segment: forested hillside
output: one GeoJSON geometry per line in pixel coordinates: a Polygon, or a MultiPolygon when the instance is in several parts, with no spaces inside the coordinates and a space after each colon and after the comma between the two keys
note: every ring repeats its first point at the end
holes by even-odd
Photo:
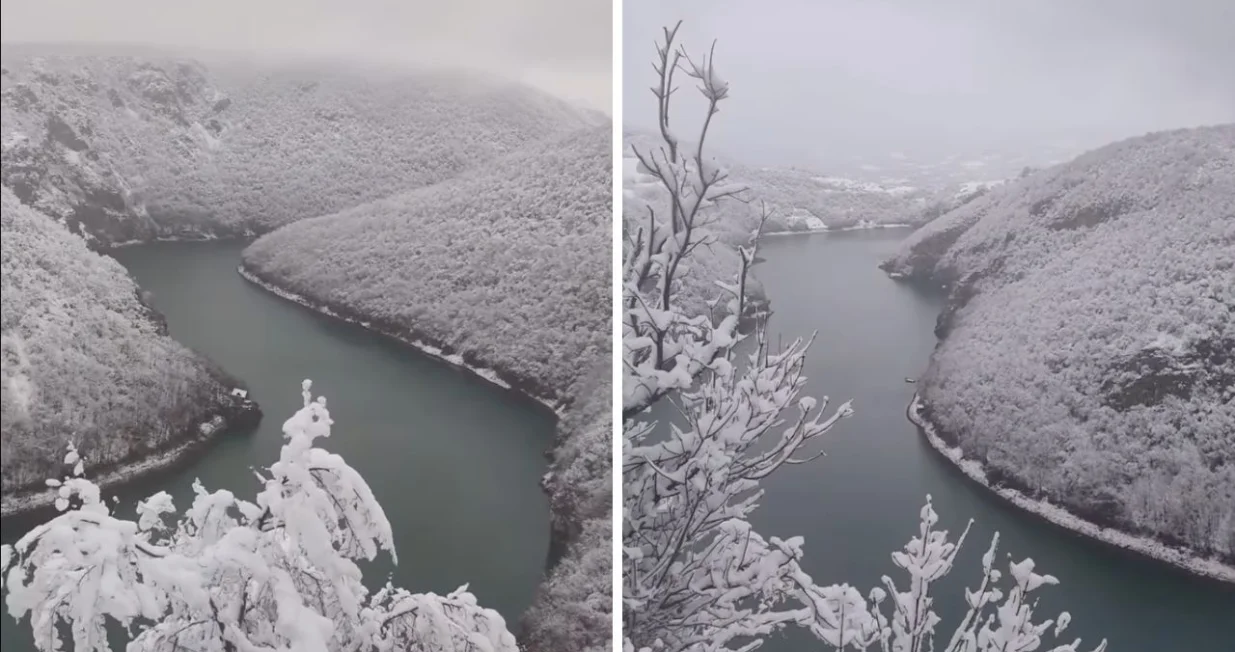
{"type": "Polygon", "coordinates": [[[608,650],[613,604],[608,590],[612,581],[611,545],[613,534],[611,511],[612,487],[612,402],[611,363],[604,357],[596,362],[581,394],[572,402],[572,408],[559,422],[554,457],[543,484],[550,501],[553,526],[551,555],[561,557],[541,587],[533,604],[523,618],[521,640],[528,650],[585,652],[608,650]]]}
{"type": "Polygon", "coordinates": [[[941,339],[921,387],[932,421],[970,456],[983,462],[991,478],[1062,505],[1091,520],[1233,560],[1235,556],[1235,124],[1151,134],[1110,145],[994,190],[917,231],[884,267],[891,273],[948,283],[951,297],[937,329],[941,339]]]}
{"type": "Polygon", "coordinates": [[[573,396],[591,361],[609,348],[609,266],[611,198],[610,127],[606,125],[577,132],[530,147],[476,171],[424,189],[396,195],[331,215],[296,222],[260,238],[244,252],[245,267],[266,281],[315,302],[459,354],[472,366],[491,369],[513,386],[556,403],[573,396]]]}
{"type": "Polygon", "coordinates": [[[610,318],[611,127],[606,118],[525,87],[458,71],[388,70],[318,63],[281,66],[192,61],[153,54],[66,53],[5,45],[3,78],[4,285],[3,464],[5,494],[56,475],[70,437],[92,465],[137,456],[181,438],[201,436],[200,422],[236,402],[222,373],[168,338],[122,266],[88,249],[165,238],[196,239],[273,232],[245,252],[245,266],[265,281],[392,333],[433,345],[531,395],[570,408],[564,414],[545,487],[552,502],[555,550],[562,556],[524,624],[537,649],[604,649],[610,625],[610,439],[608,374],[610,318]]]}
{"type": "Polygon", "coordinates": [[[334,64],[263,65],[197,61],[170,57],[99,55],[52,55],[5,45],[3,79],[3,180],[22,200],[104,245],[160,237],[202,237],[262,232],[297,219],[331,213],[398,192],[432,184],[509,153],[530,142],[595,123],[596,117],[529,88],[471,74],[364,68],[334,64]]]}
{"type": "Polygon", "coordinates": [[[45,478],[58,476],[68,441],[76,443],[89,469],[139,455],[200,435],[197,427],[231,402],[220,372],[164,334],[159,318],[139,299],[139,290],[123,268],[110,258],[91,252],[81,238],[74,236],[49,217],[21,204],[7,187],[3,189],[2,283],[2,430],[0,454],[4,493],[42,483],[45,478]]]}
{"type": "MultiPolygon", "coordinates": [[[[728,172],[733,183],[747,186],[749,202],[721,202],[717,208],[717,220],[728,225],[753,225],[757,221],[762,201],[774,213],[768,224],[768,231],[804,231],[890,225],[919,224],[925,221],[923,211],[936,190],[897,183],[886,184],[828,175],[818,171],[793,167],[756,167],[718,158],[718,164],[728,172]]],[[[633,162],[632,146],[646,152],[659,141],[641,132],[627,132],[626,137],[626,157],[633,162]]]]}

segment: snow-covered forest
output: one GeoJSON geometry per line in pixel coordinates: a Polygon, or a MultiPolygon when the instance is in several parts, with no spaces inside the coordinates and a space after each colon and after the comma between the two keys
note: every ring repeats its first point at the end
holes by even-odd
{"type": "Polygon", "coordinates": [[[230,399],[223,374],[162,332],[158,316],[143,304],[137,286],[118,262],[89,250],[83,240],[71,234],[46,215],[23,205],[6,186],[3,190],[3,323],[2,394],[3,406],[2,469],[5,494],[40,483],[57,469],[65,447],[71,440],[90,461],[92,469],[142,455],[198,436],[198,425],[213,418],[230,399]]]}
{"type": "Polygon", "coordinates": [[[3,81],[4,181],[20,198],[104,245],[164,237],[195,237],[263,232],[296,219],[328,214],[404,190],[427,186],[492,160],[539,139],[598,123],[599,117],[529,88],[472,74],[320,64],[239,64],[227,61],[204,63],[172,56],[56,55],[5,45],[3,81]]]}
{"type": "Polygon", "coordinates": [[[611,640],[613,606],[611,597],[613,524],[612,515],[612,441],[613,433],[611,363],[606,359],[596,362],[569,411],[559,421],[554,459],[543,482],[551,503],[554,545],[560,549],[561,557],[541,587],[534,602],[522,619],[520,639],[528,650],[594,652],[612,649],[611,640]]]}
{"type": "Polygon", "coordinates": [[[249,270],[275,286],[459,356],[468,366],[495,371],[500,381],[559,408],[562,418],[545,485],[553,512],[553,542],[560,559],[521,626],[537,649],[603,649],[610,637],[610,388],[595,378],[610,352],[611,127],[607,118],[524,86],[471,73],[315,63],[281,65],[189,60],[158,54],[73,53],[5,44],[3,73],[4,291],[4,490],[34,484],[59,473],[70,437],[93,472],[98,465],[162,446],[184,429],[195,436],[216,403],[231,402],[232,379],[167,337],[123,267],[91,250],[162,239],[204,239],[271,232],[245,255],[249,270]]]}
{"type": "Polygon", "coordinates": [[[943,337],[921,386],[930,419],[951,442],[984,465],[990,479],[1067,508],[1090,521],[1186,547],[1198,553],[1235,561],[1235,282],[1235,124],[1151,134],[1115,143],[993,190],[914,233],[884,266],[890,273],[948,284],[951,298],[936,330],[943,337]]]}
{"type": "Polygon", "coordinates": [[[336,214],[300,221],[261,237],[244,252],[245,268],[268,282],[312,301],[460,355],[472,366],[494,370],[505,382],[556,405],[574,396],[593,362],[608,350],[610,297],[608,248],[611,207],[610,125],[582,130],[542,142],[449,181],[368,203],[336,214]]]}

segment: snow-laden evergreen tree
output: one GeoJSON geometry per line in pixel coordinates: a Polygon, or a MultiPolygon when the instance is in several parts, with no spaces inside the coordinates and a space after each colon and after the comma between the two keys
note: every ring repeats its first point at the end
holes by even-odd
{"type": "MultiPolygon", "coordinates": [[[[627,215],[623,305],[624,405],[624,467],[623,620],[626,652],[704,652],[757,649],[768,635],[791,626],[806,629],[820,641],[822,649],[912,652],[1034,652],[1068,627],[1069,614],[1037,622],[1033,592],[1057,579],[1036,573],[1031,559],[1009,565],[1008,581],[996,565],[997,535],[983,559],[983,580],[964,596],[970,609],[961,621],[943,628],[931,605],[930,586],[949,572],[969,528],[954,541],[941,529],[929,495],[921,512],[918,533],[891,560],[908,577],[898,581],[889,577],[865,594],[850,585],[819,585],[798,565],[804,554],[803,538],[764,538],[747,520],[762,495],[759,482],[787,464],[803,463],[821,454],[813,442],[852,412],[848,403],[829,411],[828,400],[799,396],[805,380],[801,372],[810,341],[799,340],[775,349],[768,344],[761,319],[751,334],[738,329],[745,312],[745,284],[756,253],[760,228],[739,252],[740,265],[733,282],[718,282],[726,304],[712,314],[687,314],[675,300],[693,252],[712,243],[707,232],[709,208],[720,200],[742,200],[742,189],[726,182],[728,175],[704,154],[708,130],[730,88],[715,70],[713,53],[694,59],[674,43],[677,27],[665,30],[654,61],[661,144],[655,151],[636,151],[640,170],[663,185],[670,214],[627,215]],[[670,129],[670,106],[677,72],[693,79],[708,105],[703,126],[690,152],[670,129]],[[640,416],[656,400],[672,400],[685,422],[662,433],[640,416]]],[[[1080,640],[1050,647],[1051,652],[1077,652],[1080,640]]]]}
{"type": "Polygon", "coordinates": [[[304,407],[284,424],[285,443],[279,458],[260,479],[264,488],[249,502],[226,490],[208,491],[197,482],[192,506],[179,516],[167,492],[157,493],[139,504],[135,521],[119,518],[103,500],[99,488],[84,477],[80,454],[71,447],[64,461],[75,469],[65,480],[48,480],[48,486],[59,488],[58,515],[0,551],[0,570],[8,587],[7,610],[14,619],[29,616],[37,648],[45,652],[63,650],[68,642],[76,652],[108,652],[107,621],[117,622],[130,632],[129,652],[188,650],[199,652],[375,652],[396,650],[514,652],[518,649],[500,614],[480,607],[465,586],[448,595],[416,594],[388,585],[372,593],[365,587],[357,560],[373,560],[382,550],[396,557],[390,524],[363,478],[339,456],[315,446],[319,438],[330,437],[332,423],[323,398],[312,399],[309,380],[303,382],[304,407]]]}

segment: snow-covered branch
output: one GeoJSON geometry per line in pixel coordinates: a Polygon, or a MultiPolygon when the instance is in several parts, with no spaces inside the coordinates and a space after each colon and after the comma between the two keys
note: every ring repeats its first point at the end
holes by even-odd
{"type": "MultiPolygon", "coordinates": [[[[748,247],[741,247],[733,281],[715,281],[728,298],[718,318],[684,309],[679,296],[683,276],[691,273],[690,255],[705,239],[710,207],[733,195],[723,182],[726,176],[705,157],[704,143],[719,102],[728,97],[730,88],[716,73],[713,52],[697,60],[672,46],[678,28],[666,29],[654,63],[663,147],[651,152],[635,150],[640,172],[655,179],[669,195],[667,224],[650,208],[646,219],[627,222],[624,297],[624,417],[623,620],[626,652],[744,652],[757,649],[770,634],[792,626],[810,632],[827,650],[934,651],[940,619],[934,611],[929,587],[949,573],[969,528],[954,542],[941,529],[929,496],[921,512],[918,534],[891,560],[909,578],[901,585],[888,576],[865,596],[850,584],[819,585],[802,569],[803,538],[765,538],[752,527],[749,519],[763,495],[759,482],[790,464],[806,463],[822,455],[821,438],[853,411],[848,402],[831,411],[827,401],[799,395],[806,382],[802,372],[810,342],[799,339],[778,350],[769,346],[761,319],[751,335],[737,330],[745,311],[746,285],[767,211],[748,247]],[[674,69],[696,80],[709,106],[694,155],[680,156],[680,143],[668,127],[674,69]],[[639,416],[656,400],[670,400],[683,419],[662,430],[639,416]]],[[[1012,586],[997,588],[1003,574],[995,568],[996,537],[983,561],[984,575],[978,588],[965,592],[969,611],[952,631],[940,636],[949,652],[1029,652],[1040,650],[1044,637],[1065,630],[1070,616],[1035,623],[1032,592],[1057,580],[1034,572],[1032,559],[1009,565],[1012,586]]],[[[1078,642],[1053,647],[1049,652],[1077,652],[1078,642]]]]}
{"type": "Polygon", "coordinates": [[[226,490],[208,491],[196,482],[193,504],[172,524],[166,519],[177,513],[170,496],[163,491],[139,503],[136,522],[114,516],[94,485],[84,478],[76,450],[70,450],[65,462],[76,467],[72,477],[47,482],[60,490],[59,515],[0,552],[8,592],[7,612],[17,620],[29,615],[37,648],[47,651],[63,649],[65,631],[78,652],[109,651],[108,620],[125,627],[131,635],[130,652],[178,649],[225,652],[288,651],[304,652],[383,651],[398,649],[516,651],[514,640],[499,613],[479,607],[465,586],[447,596],[416,594],[389,586],[370,594],[356,561],[375,559],[379,552],[396,553],[390,524],[364,479],[339,456],[316,446],[317,440],[332,435],[325,398],[312,399],[309,380],[303,382],[303,408],[284,423],[285,442],[279,458],[262,479],[264,488],[249,502],[226,490]]]}

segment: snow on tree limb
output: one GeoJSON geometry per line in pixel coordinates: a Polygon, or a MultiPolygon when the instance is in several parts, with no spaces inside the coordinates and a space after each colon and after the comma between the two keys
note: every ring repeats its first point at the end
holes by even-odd
{"type": "Polygon", "coordinates": [[[304,407],[284,424],[285,443],[254,501],[241,500],[228,490],[208,491],[196,482],[194,502],[171,528],[163,519],[176,513],[171,497],[163,491],[139,503],[137,522],[117,518],[101,499],[98,488],[80,475],[62,481],[62,498],[81,502],[0,551],[0,569],[8,587],[7,610],[17,620],[29,614],[36,646],[42,651],[63,650],[65,624],[75,651],[109,652],[106,621],[116,621],[132,634],[129,651],[187,649],[226,652],[286,651],[307,652],[381,652],[404,649],[512,652],[518,649],[500,614],[480,607],[465,586],[445,596],[412,593],[389,585],[370,594],[355,561],[395,552],[390,524],[364,479],[339,456],[314,446],[316,439],[330,436],[332,423],[323,398],[313,399],[307,379],[303,384],[304,407]]]}
{"type": "MultiPolygon", "coordinates": [[[[746,284],[767,212],[749,247],[740,248],[735,280],[715,283],[723,292],[734,295],[720,318],[684,310],[679,292],[690,265],[683,263],[706,238],[710,207],[732,197],[721,182],[724,174],[704,157],[704,143],[719,102],[729,97],[730,87],[714,72],[714,49],[697,61],[672,46],[679,26],[665,30],[653,66],[660,79],[652,93],[657,97],[663,146],[656,151],[635,150],[639,171],[654,178],[669,195],[669,216],[659,216],[649,206],[647,220],[626,223],[623,310],[624,433],[623,614],[625,652],[745,652],[757,649],[768,636],[791,626],[806,630],[828,650],[934,651],[940,619],[933,610],[930,586],[949,573],[969,528],[954,542],[941,529],[930,496],[920,513],[919,532],[891,560],[909,579],[902,586],[888,576],[865,596],[850,584],[819,585],[802,569],[803,538],[763,538],[748,521],[763,495],[760,482],[788,464],[807,463],[823,454],[817,441],[853,411],[848,402],[829,412],[827,398],[801,397],[804,363],[811,340],[798,340],[777,351],[767,344],[762,318],[751,336],[738,331],[738,321],[745,313],[746,284]],[[673,73],[678,70],[697,80],[709,106],[694,157],[682,157],[669,125],[673,73]],[[670,400],[685,421],[662,432],[639,415],[655,400],[670,400]],[[745,360],[737,360],[736,346],[747,339],[745,360]]],[[[1032,559],[1008,565],[1012,587],[997,588],[1003,574],[994,568],[997,536],[983,559],[982,584],[965,592],[969,611],[948,638],[947,652],[1040,651],[1045,634],[1060,635],[1070,620],[1069,615],[1035,624],[1032,592],[1058,580],[1035,573],[1032,559]]],[[[1050,652],[1078,652],[1080,641],[1053,647],[1050,652]]]]}

